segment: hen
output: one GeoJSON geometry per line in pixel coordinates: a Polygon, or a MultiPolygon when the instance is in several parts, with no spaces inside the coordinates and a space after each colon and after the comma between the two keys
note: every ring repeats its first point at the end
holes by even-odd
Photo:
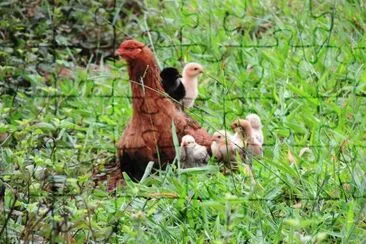
{"type": "MultiPolygon", "coordinates": [[[[117,155],[120,166],[120,171],[125,172],[134,180],[140,180],[149,161],[154,161],[157,168],[163,168],[175,158],[175,149],[173,143],[171,126],[173,121],[174,123],[179,141],[185,135],[192,135],[197,143],[206,147],[210,150],[212,138],[205,129],[201,128],[199,124],[184,113],[178,110],[170,99],[165,96],[160,81],[160,71],[152,51],[144,44],[135,40],[125,40],[116,51],[116,55],[120,56],[127,62],[131,88],[132,92],[132,102],[133,112],[132,117],[118,143],[117,150],[117,155]]],[[[112,179],[112,185],[120,180],[112,179]]]]}

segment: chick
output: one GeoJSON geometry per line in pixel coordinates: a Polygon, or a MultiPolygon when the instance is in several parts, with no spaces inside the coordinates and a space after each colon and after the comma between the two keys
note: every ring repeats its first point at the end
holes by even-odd
{"type": "Polygon", "coordinates": [[[250,123],[252,128],[253,128],[254,134],[255,137],[262,147],[264,140],[262,129],[263,126],[262,125],[260,117],[256,114],[248,114],[246,117],[246,121],[247,119],[250,123]]]}
{"type": "Polygon", "coordinates": [[[238,137],[239,138],[241,138],[243,144],[246,149],[245,156],[252,156],[261,155],[262,153],[262,147],[260,143],[256,137],[253,129],[249,121],[244,119],[237,119],[232,123],[231,127],[238,137]]]}
{"type": "Polygon", "coordinates": [[[231,135],[231,140],[233,144],[233,149],[235,153],[239,153],[239,155],[243,155],[245,154],[244,145],[242,138],[242,135],[241,137],[240,133],[234,131],[235,133],[232,137],[231,135]]]}
{"type": "Polygon", "coordinates": [[[207,148],[196,143],[194,138],[190,135],[185,135],[182,139],[180,149],[180,156],[181,168],[185,168],[198,167],[206,165],[209,159],[209,155],[207,151],[207,148]]]}
{"type": "Polygon", "coordinates": [[[167,67],[169,68],[165,68],[161,71],[160,76],[162,80],[161,81],[164,91],[171,97],[175,100],[179,102],[185,97],[186,93],[185,88],[182,82],[182,77],[177,69],[172,67],[167,67]]]}
{"type": "Polygon", "coordinates": [[[197,89],[198,83],[198,77],[202,72],[203,74],[203,66],[197,63],[189,63],[187,64],[186,64],[183,70],[183,73],[182,82],[184,86],[185,90],[185,95],[183,99],[183,104],[184,108],[189,108],[193,106],[196,98],[197,98],[198,94],[198,87],[197,89]]]}
{"type": "Polygon", "coordinates": [[[221,161],[225,163],[229,163],[235,160],[234,146],[231,140],[232,136],[231,134],[223,130],[219,131],[218,131],[213,134],[213,141],[211,145],[212,155],[219,161],[221,161]]]}

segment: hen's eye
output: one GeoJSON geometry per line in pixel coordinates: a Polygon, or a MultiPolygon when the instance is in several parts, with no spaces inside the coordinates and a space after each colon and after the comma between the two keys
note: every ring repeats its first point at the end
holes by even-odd
{"type": "Polygon", "coordinates": [[[195,66],[194,70],[198,70],[197,66],[196,68],[195,66]]]}

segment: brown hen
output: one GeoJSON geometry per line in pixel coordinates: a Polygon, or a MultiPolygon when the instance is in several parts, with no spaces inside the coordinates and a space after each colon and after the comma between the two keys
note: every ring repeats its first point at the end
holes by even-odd
{"type": "MultiPolygon", "coordinates": [[[[205,146],[210,152],[210,146],[213,138],[194,120],[181,111],[177,110],[173,103],[165,94],[160,82],[160,71],[152,51],[144,44],[135,40],[125,40],[116,51],[116,55],[120,56],[127,61],[132,94],[133,115],[124,132],[117,146],[117,157],[120,164],[119,170],[127,173],[133,180],[140,180],[149,161],[155,161],[155,168],[163,168],[175,158],[175,149],[173,144],[171,124],[173,120],[175,125],[179,142],[184,135],[188,134],[193,136],[198,144],[205,146]]],[[[117,175],[122,175],[114,172],[108,188],[112,188],[123,178],[118,178],[117,175]]]]}

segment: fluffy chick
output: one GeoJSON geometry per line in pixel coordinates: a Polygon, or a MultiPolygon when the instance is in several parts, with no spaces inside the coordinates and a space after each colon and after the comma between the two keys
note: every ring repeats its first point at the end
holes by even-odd
{"type": "Polygon", "coordinates": [[[163,69],[160,74],[161,80],[162,85],[165,92],[176,101],[180,102],[185,96],[186,95],[185,88],[182,82],[182,77],[178,70],[177,69],[172,67],[168,67],[163,69]]]}
{"type": "Polygon", "coordinates": [[[198,167],[206,165],[209,159],[209,155],[207,151],[207,148],[196,143],[194,138],[190,135],[186,135],[182,137],[180,149],[180,156],[181,168],[185,168],[198,167]]]}
{"type": "Polygon", "coordinates": [[[233,149],[235,153],[239,153],[239,155],[244,155],[244,149],[243,151],[244,145],[242,138],[242,135],[241,137],[240,133],[233,131],[235,132],[233,136],[231,136],[231,140],[233,144],[233,149]]]}
{"type": "Polygon", "coordinates": [[[197,98],[198,94],[198,77],[202,72],[203,74],[203,66],[197,63],[189,63],[184,66],[182,76],[183,74],[182,80],[185,90],[185,96],[183,99],[183,104],[184,108],[189,108],[193,106],[196,98],[197,98]]]}
{"type": "Polygon", "coordinates": [[[246,121],[247,119],[250,123],[252,128],[253,128],[254,134],[255,137],[262,147],[264,140],[262,129],[262,125],[260,117],[256,114],[248,114],[246,117],[246,121]]]}
{"type": "Polygon", "coordinates": [[[233,144],[231,139],[232,135],[228,132],[224,130],[220,130],[222,131],[218,131],[213,134],[213,141],[211,145],[212,155],[219,161],[221,161],[225,163],[229,163],[235,160],[234,144],[233,144]]]}
{"type": "Polygon", "coordinates": [[[239,138],[241,138],[243,144],[246,149],[247,149],[246,156],[252,156],[261,155],[262,153],[262,147],[259,141],[256,139],[254,131],[249,121],[244,119],[237,119],[232,123],[231,127],[238,137],[239,138]]]}

